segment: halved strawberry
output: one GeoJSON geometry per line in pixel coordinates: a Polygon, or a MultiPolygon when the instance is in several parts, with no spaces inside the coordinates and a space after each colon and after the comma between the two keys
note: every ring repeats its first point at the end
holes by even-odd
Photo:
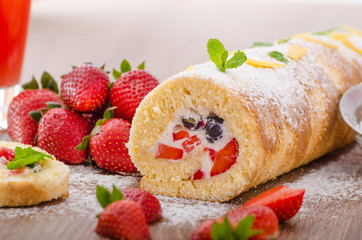
{"type": "Polygon", "coordinates": [[[270,207],[274,211],[278,217],[279,221],[284,221],[288,220],[294,216],[299,210],[302,204],[303,200],[303,196],[305,192],[305,189],[290,189],[289,186],[281,185],[263,193],[257,196],[246,202],[243,206],[252,206],[261,205],[270,207]]]}
{"type": "Polygon", "coordinates": [[[233,138],[225,147],[218,152],[217,153],[214,164],[213,165],[210,174],[211,177],[219,174],[223,173],[229,169],[232,165],[236,163],[236,159],[238,154],[238,146],[237,142],[235,138],[233,138]]]}
{"type": "Polygon", "coordinates": [[[192,180],[199,180],[204,178],[205,174],[200,168],[199,170],[195,172],[196,173],[192,176],[192,180]]]}
{"type": "Polygon", "coordinates": [[[186,131],[183,130],[175,132],[173,134],[173,141],[176,141],[181,139],[188,138],[190,137],[189,133],[186,131]]]}
{"type": "Polygon", "coordinates": [[[187,154],[188,153],[195,149],[195,147],[201,144],[201,140],[195,135],[193,135],[182,143],[183,148],[187,154]]]}
{"type": "Polygon", "coordinates": [[[183,150],[178,148],[172,147],[168,145],[163,144],[159,144],[158,150],[156,156],[157,158],[161,158],[168,159],[177,160],[182,159],[183,155],[183,150]]]}

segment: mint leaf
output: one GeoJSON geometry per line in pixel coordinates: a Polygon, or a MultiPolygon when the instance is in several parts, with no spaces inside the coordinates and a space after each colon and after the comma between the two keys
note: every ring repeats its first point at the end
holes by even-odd
{"type": "Polygon", "coordinates": [[[277,42],[278,44],[285,43],[291,40],[291,38],[282,38],[284,39],[279,39],[277,42]]]}
{"type": "Polygon", "coordinates": [[[236,68],[242,65],[247,59],[247,58],[244,52],[237,51],[233,56],[233,57],[226,62],[226,68],[236,68]]]}
{"type": "Polygon", "coordinates": [[[110,197],[111,202],[114,202],[119,200],[123,200],[124,198],[124,197],[121,191],[117,189],[115,185],[113,185],[113,189],[111,194],[110,197]]]}
{"type": "Polygon", "coordinates": [[[246,240],[255,235],[261,234],[263,232],[259,230],[252,230],[251,228],[254,222],[255,218],[254,216],[250,215],[249,215],[240,220],[236,227],[234,231],[234,233],[238,240],[246,240]]]}
{"type": "Polygon", "coordinates": [[[207,50],[209,55],[212,62],[214,62],[217,67],[220,71],[225,72],[225,63],[228,56],[228,51],[226,51],[223,45],[219,40],[215,39],[209,39],[208,43],[207,44],[207,50]]]}
{"type": "Polygon", "coordinates": [[[207,50],[210,57],[211,61],[215,63],[216,67],[221,71],[224,72],[229,68],[235,68],[242,65],[246,60],[246,55],[242,52],[238,51],[234,54],[232,58],[227,61],[228,56],[229,56],[228,52],[220,41],[216,39],[209,39],[208,43],[207,44],[207,50]]]}
{"type": "Polygon", "coordinates": [[[265,42],[254,42],[252,46],[251,47],[251,48],[256,47],[264,47],[273,46],[274,44],[273,43],[265,42]]]}
{"type": "Polygon", "coordinates": [[[286,63],[290,62],[283,56],[283,54],[277,51],[271,51],[273,52],[269,52],[268,55],[273,58],[277,60],[282,62],[286,63]]]}
{"type": "Polygon", "coordinates": [[[333,27],[335,28],[332,28],[322,31],[312,33],[315,35],[328,35],[332,33],[334,31],[339,29],[341,27],[333,27]]]}
{"type": "Polygon", "coordinates": [[[28,165],[34,164],[40,161],[44,160],[45,157],[52,159],[54,158],[51,155],[45,154],[41,152],[36,151],[29,147],[27,148],[16,147],[15,150],[15,155],[14,159],[10,162],[7,163],[7,168],[10,170],[14,170],[18,168],[24,167],[28,165]]]}
{"type": "Polygon", "coordinates": [[[111,202],[110,197],[111,193],[105,188],[101,186],[97,185],[96,190],[96,196],[98,201],[100,205],[104,208],[110,204],[111,202]]]}

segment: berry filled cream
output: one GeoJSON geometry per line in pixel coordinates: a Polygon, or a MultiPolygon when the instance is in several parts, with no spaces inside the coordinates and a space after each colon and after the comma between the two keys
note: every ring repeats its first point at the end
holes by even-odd
{"type": "Polygon", "coordinates": [[[63,196],[68,198],[68,183],[70,171],[68,166],[63,163],[56,160],[55,157],[36,147],[32,147],[28,145],[12,142],[6,142],[0,141],[0,207],[4,207],[27,206],[37,204],[41,202],[53,200],[63,196]]]}
{"type": "Polygon", "coordinates": [[[287,39],[272,43],[255,43],[251,48],[229,54],[218,40],[210,39],[208,43],[208,51],[212,61],[193,66],[163,82],[143,99],[134,117],[128,147],[133,161],[142,174],[141,186],[146,190],[159,194],[213,201],[226,201],[259,184],[276,177],[353,141],[353,132],[342,119],[338,110],[339,99],[348,88],[362,81],[362,33],[350,27],[346,27],[317,33],[299,34],[287,39]]]}

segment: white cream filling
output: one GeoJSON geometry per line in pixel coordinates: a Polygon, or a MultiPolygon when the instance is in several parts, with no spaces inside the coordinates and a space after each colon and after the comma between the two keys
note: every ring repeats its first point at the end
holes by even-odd
{"type": "MultiPolygon", "coordinates": [[[[207,140],[206,132],[204,128],[200,128],[196,130],[189,130],[183,126],[182,118],[186,119],[191,118],[198,119],[202,119],[206,125],[207,117],[211,115],[211,111],[205,108],[198,107],[191,109],[181,109],[175,113],[173,119],[169,123],[165,129],[159,136],[158,140],[156,140],[154,145],[153,145],[150,150],[156,157],[159,145],[162,144],[166,145],[180,149],[183,149],[182,143],[186,140],[186,138],[175,141],[173,141],[173,133],[183,130],[187,131],[189,133],[190,137],[196,135],[201,142],[201,144],[195,147],[193,151],[197,148],[209,148],[218,151],[224,148],[234,137],[229,129],[225,120],[222,125],[222,137],[218,140],[212,143],[207,140]]],[[[201,161],[201,171],[203,171],[205,175],[205,178],[209,178],[213,163],[209,155],[209,151],[204,151],[201,161]]],[[[167,161],[174,162],[178,162],[182,161],[182,159],[178,160],[167,159],[167,161]]],[[[188,154],[190,154],[192,151],[188,153],[185,151],[183,153],[183,158],[188,154]]]]}

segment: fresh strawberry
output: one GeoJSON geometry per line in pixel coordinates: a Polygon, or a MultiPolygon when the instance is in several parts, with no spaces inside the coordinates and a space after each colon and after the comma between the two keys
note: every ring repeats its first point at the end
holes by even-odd
{"type": "Polygon", "coordinates": [[[129,173],[136,172],[137,170],[132,161],[128,153],[128,149],[125,145],[128,141],[130,132],[131,124],[127,121],[122,119],[112,118],[113,119],[106,120],[103,124],[99,126],[99,132],[92,131],[92,135],[90,139],[89,148],[92,159],[96,162],[98,166],[109,171],[119,173],[124,172],[129,173]]]}
{"type": "Polygon", "coordinates": [[[38,146],[48,152],[52,154],[59,160],[69,164],[76,164],[84,162],[87,158],[87,151],[76,150],[75,147],[82,142],[83,137],[89,134],[90,129],[87,121],[77,113],[71,110],[60,108],[54,108],[46,112],[39,122],[38,135],[38,146]]]}
{"type": "Polygon", "coordinates": [[[174,160],[178,160],[182,159],[183,155],[183,150],[178,148],[173,147],[168,145],[163,144],[159,144],[158,150],[156,156],[158,158],[170,159],[174,160]]]}
{"type": "Polygon", "coordinates": [[[210,175],[211,177],[225,172],[226,171],[234,164],[236,163],[236,159],[238,154],[238,146],[236,140],[237,139],[232,139],[225,147],[217,152],[214,163],[211,170],[210,175]]]}
{"type": "Polygon", "coordinates": [[[132,200],[140,204],[146,218],[146,220],[148,224],[153,222],[161,218],[162,216],[162,210],[160,204],[158,200],[155,196],[148,192],[144,190],[135,188],[127,188],[129,189],[124,189],[122,192],[124,196],[124,199],[128,200],[132,200]]]}
{"type": "Polygon", "coordinates": [[[3,147],[0,147],[0,159],[0,164],[7,163],[5,162],[12,161],[14,159],[15,155],[15,151],[11,149],[3,147]],[[2,161],[1,159],[4,159],[5,157],[5,161],[2,161]]]}
{"type": "Polygon", "coordinates": [[[217,155],[217,151],[216,151],[213,149],[209,148],[205,148],[204,150],[209,153],[210,159],[213,161],[211,162],[215,162],[216,157],[217,155]]]}
{"type": "Polygon", "coordinates": [[[264,206],[243,206],[232,210],[227,213],[227,216],[233,226],[235,226],[241,220],[250,215],[255,217],[255,219],[251,228],[251,229],[256,230],[261,230],[261,233],[254,236],[249,239],[256,240],[260,240],[269,238],[276,235],[279,228],[278,219],[276,215],[273,210],[268,207],[264,206]]]}
{"type": "Polygon", "coordinates": [[[158,85],[158,81],[155,77],[144,70],[144,63],[138,67],[141,69],[132,70],[128,62],[124,60],[121,65],[121,73],[113,69],[113,74],[117,80],[114,83],[110,93],[110,101],[112,106],[116,106],[115,113],[115,117],[122,118],[130,121],[132,120],[136,110],[143,98],[153,89],[158,85]]]}
{"type": "Polygon", "coordinates": [[[201,144],[201,140],[195,135],[193,135],[182,143],[182,146],[186,153],[188,153],[192,151],[197,146],[201,144]]]}
{"type": "Polygon", "coordinates": [[[188,132],[183,130],[175,132],[173,134],[173,141],[177,141],[185,138],[189,138],[190,136],[188,132]]]}
{"type": "Polygon", "coordinates": [[[35,89],[33,90],[26,90],[22,92],[13,99],[9,106],[7,118],[8,127],[7,130],[8,134],[12,141],[32,145],[36,145],[35,140],[38,129],[38,122],[33,119],[28,113],[32,111],[37,111],[43,108],[46,108],[46,102],[55,102],[62,103],[58,95],[50,90],[46,89],[35,89]]]}
{"type": "Polygon", "coordinates": [[[137,202],[128,200],[119,200],[108,205],[100,215],[98,223],[96,227],[95,232],[103,236],[117,239],[132,240],[138,240],[151,239],[145,216],[142,211],[141,207],[137,202]]]}
{"type": "Polygon", "coordinates": [[[241,207],[228,212],[224,218],[221,218],[205,221],[190,235],[189,240],[205,240],[234,239],[240,239],[261,240],[273,237],[277,234],[279,227],[278,220],[274,212],[270,208],[263,206],[255,206],[251,207],[241,207]]]}
{"type": "Polygon", "coordinates": [[[263,206],[255,206],[251,207],[242,207],[229,211],[224,218],[221,218],[205,221],[190,235],[189,240],[204,240],[233,239],[239,239],[262,240],[276,235],[279,228],[278,220],[274,212],[270,208],[263,206]]]}
{"type": "Polygon", "coordinates": [[[68,108],[81,112],[94,112],[102,108],[107,102],[109,94],[109,90],[108,87],[109,83],[109,79],[103,68],[99,68],[89,64],[86,64],[81,66],[74,69],[63,77],[61,83],[61,96],[64,102],[68,108]]]}
{"type": "Polygon", "coordinates": [[[257,196],[246,202],[243,206],[254,206],[261,205],[270,207],[275,212],[280,222],[288,220],[294,216],[299,210],[302,204],[305,191],[305,189],[291,189],[287,186],[281,185],[263,193],[257,196]]]}
{"type": "Polygon", "coordinates": [[[216,222],[221,223],[222,221],[222,219],[220,218],[218,219],[211,219],[203,221],[197,228],[190,236],[188,239],[191,240],[212,240],[212,236],[211,236],[213,224],[216,222]]]}

